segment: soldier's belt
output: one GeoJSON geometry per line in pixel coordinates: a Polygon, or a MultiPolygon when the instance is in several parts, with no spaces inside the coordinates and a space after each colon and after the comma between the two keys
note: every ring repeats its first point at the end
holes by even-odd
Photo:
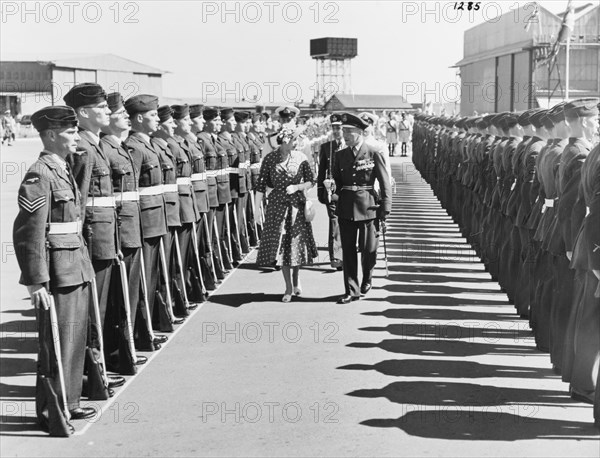
{"type": "Polygon", "coordinates": [[[210,170],[206,172],[206,176],[215,178],[217,175],[218,170],[210,170]]]}
{"type": "Polygon", "coordinates": [[[244,163],[239,163],[239,169],[244,169],[248,168],[248,166],[247,162],[242,162],[244,163]]]}
{"type": "Polygon", "coordinates": [[[250,165],[250,168],[253,169],[260,169],[260,165],[261,166],[260,162],[258,163],[254,163],[250,165]]]}
{"type": "Polygon", "coordinates": [[[116,207],[116,201],[114,196],[108,196],[106,197],[89,197],[86,203],[86,207],[116,207]]]}
{"type": "Polygon", "coordinates": [[[179,185],[191,185],[191,177],[179,177],[178,179],[177,177],[176,184],[179,185]]]}
{"type": "Polygon", "coordinates": [[[148,196],[159,195],[164,193],[163,185],[154,185],[156,186],[144,187],[140,188],[139,192],[140,196],[148,196]]]}
{"type": "Polygon", "coordinates": [[[548,208],[550,208],[554,207],[554,199],[545,199],[545,201],[544,205],[548,208]]]}
{"type": "Polygon", "coordinates": [[[201,181],[205,181],[207,176],[207,173],[205,172],[201,172],[203,173],[195,173],[191,175],[191,181],[194,182],[201,181]]]}
{"type": "Polygon", "coordinates": [[[359,190],[369,190],[373,189],[373,186],[354,185],[352,186],[342,186],[342,190],[358,191],[359,190]]]}
{"type": "Polygon", "coordinates": [[[176,183],[174,184],[165,184],[163,185],[163,189],[165,193],[170,192],[168,193],[178,192],[178,184],[176,183]]]}
{"type": "Polygon", "coordinates": [[[227,167],[226,170],[228,173],[233,174],[239,174],[239,168],[233,167],[227,167]]]}
{"type": "Polygon", "coordinates": [[[130,192],[125,192],[117,194],[116,197],[117,201],[139,201],[139,192],[137,191],[128,191],[130,192]]]}
{"type": "Polygon", "coordinates": [[[79,219],[78,221],[62,223],[49,223],[49,229],[48,234],[51,235],[74,234],[80,234],[82,229],[82,223],[79,219]]]}

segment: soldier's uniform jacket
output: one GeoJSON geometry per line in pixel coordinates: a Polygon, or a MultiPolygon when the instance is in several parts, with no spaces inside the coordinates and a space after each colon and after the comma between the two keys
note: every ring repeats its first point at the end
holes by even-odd
{"type": "Polygon", "coordinates": [[[558,207],[557,222],[557,228],[562,236],[566,251],[573,251],[573,249],[577,232],[585,215],[585,206],[578,198],[579,187],[581,180],[581,171],[583,164],[591,149],[591,144],[582,138],[569,138],[569,142],[566,147],[561,156],[561,162],[559,166],[559,189],[561,189],[561,194],[558,207]]]}
{"type": "Polygon", "coordinates": [[[108,158],[112,173],[113,188],[117,204],[118,219],[120,224],[120,238],[121,248],[140,248],[142,244],[141,221],[141,216],[138,191],[138,180],[139,170],[136,170],[134,163],[128,151],[124,145],[112,135],[106,135],[101,138],[101,148],[108,158]]]}
{"type": "Polygon", "coordinates": [[[535,168],[537,157],[542,149],[545,145],[545,141],[535,135],[529,143],[528,147],[525,149],[520,166],[521,185],[520,190],[520,200],[517,212],[516,220],[515,224],[519,227],[526,228],[526,221],[532,209],[533,204],[537,195],[539,183],[536,183],[535,176],[535,168]]]}
{"type": "Polygon", "coordinates": [[[513,158],[516,153],[517,149],[522,142],[520,137],[510,137],[504,149],[502,157],[502,172],[501,177],[502,183],[501,188],[500,199],[501,211],[505,216],[509,216],[509,211],[508,206],[512,192],[512,188],[515,184],[515,176],[513,171],[512,162],[513,158]]]}
{"type": "MultiPolygon", "coordinates": [[[[250,161],[251,148],[249,143],[245,134],[241,132],[232,132],[232,140],[238,152],[238,161],[239,189],[239,193],[243,194],[251,190],[250,161]]],[[[231,178],[233,175],[230,175],[230,180],[231,178]]]]}
{"type": "Polygon", "coordinates": [[[380,204],[383,210],[389,212],[391,211],[391,187],[383,156],[376,148],[367,144],[363,141],[355,157],[352,148],[348,147],[338,152],[337,159],[332,170],[336,188],[336,193],[339,197],[336,206],[336,213],[339,218],[355,221],[371,220],[377,217],[377,205],[380,204]],[[373,187],[376,178],[379,182],[381,195],[377,196],[373,187]]]}
{"type": "Polygon", "coordinates": [[[218,137],[220,143],[227,155],[227,171],[229,175],[229,182],[231,198],[234,199],[238,198],[240,194],[245,192],[245,180],[239,175],[239,164],[244,161],[244,157],[243,152],[240,152],[237,146],[234,142],[232,133],[227,132],[221,132],[218,137]],[[244,191],[240,190],[240,186],[243,186],[244,191]]]}
{"type": "Polygon", "coordinates": [[[196,207],[191,178],[192,172],[192,164],[191,155],[185,141],[182,137],[176,135],[167,139],[167,143],[175,159],[176,173],[180,207],[180,220],[182,224],[196,222],[200,218],[196,207]]]}
{"type": "Polygon", "coordinates": [[[202,141],[204,155],[207,173],[209,189],[212,183],[216,183],[218,204],[220,205],[232,202],[229,182],[228,163],[228,156],[226,151],[221,144],[219,137],[202,131],[198,136],[202,141]]]}
{"type": "Polygon", "coordinates": [[[95,276],[81,231],[81,196],[76,183],[49,152],[43,151],[36,162],[30,167],[21,184],[18,194],[19,212],[13,226],[13,241],[17,260],[21,270],[20,284],[35,285],[50,282],[50,289],[74,286],[90,281],[95,276]],[[49,265],[46,253],[48,248],[50,256],[49,265]]]}
{"type": "Polygon", "coordinates": [[[600,145],[596,145],[594,149],[590,152],[582,166],[581,173],[581,185],[580,189],[586,206],[586,216],[582,227],[577,239],[576,248],[574,249],[571,267],[583,270],[600,270],[600,160],[600,145]]]}
{"type": "Polygon", "coordinates": [[[117,253],[116,242],[116,214],[110,165],[108,159],[90,132],[80,128],[79,133],[81,139],[78,143],[78,152],[69,155],[67,159],[71,166],[75,178],[82,196],[81,204],[85,214],[84,221],[83,234],[87,241],[92,260],[103,260],[114,259],[117,253]]]}
{"type": "Polygon", "coordinates": [[[216,180],[212,178],[214,185],[209,189],[206,169],[205,158],[203,152],[201,140],[192,133],[189,133],[181,144],[182,148],[187,149],[191,161],[192,171],[192,185],[195,195],[195,206],[199,219],[202,213],[207,213],[211,207],[218,207],[218,202],[216,188],[216,180]]]}
{"type": "Polygon", "coordinates": [[[250,151],[248,171],[250,181],[248,185],[248,191],[252,190],[257,186],[261,163],[263,155],[268,152],[265,148],[266,144],[266,140],[263,133],[258,133],[250,132],[246,135],[250,146],[250,151]]]}
{"type": "Polygon", "coordinates": [[[525,152],[532,138],[531,136],[524,136],[522,140],[517,147],[511,160],[512,172],[514,179],[511,187],[510,194],[507,206],[507,215],[515,219],[516,221],[521,195],[521,188],[523,181],[523,175],[521,169],[525,152]]]}
{"type": "Polygon", "coordinates": [[[136,169],[139,170],[139,178],[140,202],[143,236],[146,239],[164,235],[167,233],[167,227],[164,198],[162,190],[162,170],[158,154],[142,134],[133,131],[124,142],[125,146],[129,149],[136,169]]]}
{"type": "Polygon", "coordinates": [[[331,203],[328,200],[327,189],[325,188],[323,183],[325,179],[330,178],[332,171],[338,152],[343,145],[343,141],[331,140],[321,145],[319,155],[319,167],[317,175],[317,196],[320,203],[327,205],[331,203]],[[330,155],[332,159],[332,165],[330,165],[329,161],[330,155]]]}
{"type": "Polygon", "coordinates": [[[168,227],[176,227],[181,226],[180,213],[180,205],[177,181],[176,159],[168,144],[165,139],[157,137],[152,137],[151,142],[158,154],[162,172],[165,206],[168,227]]]}

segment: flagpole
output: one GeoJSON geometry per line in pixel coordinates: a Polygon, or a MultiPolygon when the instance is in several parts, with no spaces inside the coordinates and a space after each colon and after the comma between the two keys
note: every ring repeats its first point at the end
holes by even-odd
{"type": "Polygon", "coordinates": [[[567,37],[566,48],[566,61],[565,84],[565,91],[564,100],[567,101],[569,100],[569,88],[570,66],[570,51],[571,33],[569,33],[567,37]]]}

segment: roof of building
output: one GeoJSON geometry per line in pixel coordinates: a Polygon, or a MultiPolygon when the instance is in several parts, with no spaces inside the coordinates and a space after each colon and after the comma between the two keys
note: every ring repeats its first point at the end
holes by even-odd
{"type": "Polygon", "coordinates": [[[412,105],[405,100],[403,96],[395,95],[378,95],[336,94],[328,100],[327,104],[329,104],[335,99],[347,109],[386,109],[390,108],[407,109],[411,109],[412,105]]]}
{"type": "Polygon", "coordinates": [[[45,62],[50,63],[57,67],[73,68],[80,69],[101,70],[125,72],[148,74],[164,74],[169,72],[153,67],[113,54],[67,54],[55,53],[51,55],[37,54],[19,54],[11,55],[7,53],[2,56],[2,62],[45,62]]]}

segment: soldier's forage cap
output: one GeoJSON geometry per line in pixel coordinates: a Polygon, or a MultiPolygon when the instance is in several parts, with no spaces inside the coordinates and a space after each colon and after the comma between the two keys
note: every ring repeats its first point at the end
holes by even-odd
{"type": "Polygon", "coordinates": [[[341,115],[342,127],[350,127],[357,128],[361,130],[366,129],[369,125],[363,120],[359,117],[353,114],[349,113],[342,113],[341,115]]]}
{"type": "Polygon", "coordinates": [[[106,97],[107,102],[110,109],[112,113],[114,113],[119,110],[124,106],[124,101],[122,95],[118,92],[112,92],[114,93],[109,93],[106,97]]]}
{"type": "Polygon", "coordinates": [[[568,102],[560,102],[549,110],[547,116],[552,122],[555,125],[565,120],[565,114],[564,109],[567,103],[568,102]]]}
{"type": "Polygon", "coordinates": [[[167,121],[173,117],[173,110],[170,106],[166,105],[165,105],[158,107],[158,114],[160,122],[161,123],[163,123],[167,121]]]}
{"type": "Polygon", "coordinates": [[[359,114],[359,117],[364,121],[371,125],[372,125],[376,124],[379,118],[375,115],[371,113],[367,112],[363,112],[359,114]]]}
{"type": "Polygon", "coordinates": [[[200,104],[189,105],[189,114],[191,119],[193,119],[202,115],[203,110],[203,106],[204,105],[200,104]]]}
{"type": "Polygon", "coordinates": [[[489,120],[489,124],[497,128],[503,129],[503,119],[505,115],[504,111],[503,113],[498,113],[491,115],[487,115],[490,116],[489,120]]]}
{"type": "Polygon", "coordinates": [[[282,118],[288,118],[286,119],[292,118],[296,116],[300,113],[300,110],[296,107],[292,105],[287,105],[283,106],[280,106],[280,107],[276,109],[276,113],[282,118]]]}
{"type": "Polygon", "coordinates": [[[241,123],[246,122],[250,117],[250,113],[246,111],[235,111],[234,113],[234,117],[236,121],[236,122],[241,123]]]}
{"type": "Polygon", "coordinates": [[[536,128],[540,128],[544,126],[543,118],[549,110],[541,109],[532,114],[529,119],[530,123],[536,128]]]}
{"type": "Polygon", "coordinates": [[[503,124],[505,125],[504,129],[507,130],[514,127],[518,122],[519,115],[517,113],[511,112],[506,112],[503,120],[503,124]]]}
{"type": "Polygon", "coordinates": [[[259,122],[263,120],[263,117],[261,113],[256,113],[252,114],[252,123],[254,123],[259,122]]]}
{"type": "Polygon", "coordinates": [[[179,120],[184,118],[189,115],[190,115],[190,107],[186,104],[182,105],[172,105],[171,108],[173,112],[172,116],[175,120],[179,120]]]}
{"type": "Polygon", "coordinates": [[[582,98],[570,102],[565,105],[564,109],[565,117],[568,118],[580,118],[587,117],[598,116],[599,112],[599,108],[598,105],[600,100],[597,98],[582,98]]]}
{"type": "Polygon", "coordinates": [[[234,112],[232,108],[222,108],[220,112],[220,116],[223,121],[225,121],[232,117],[234,112]]]}
{"type": "Polygon", "coordinates": [[[66,105],[75,109],[84,106],[94,105],[106,101],[106,94],[102,86],[95,83],[81,83],[71,88],[63,98],[66,105]]]}
{"type": "Polygon", "coordinates": [[[203,110],[203,118],[207,121],[211,121],[219,117],[220,117],[220,112],[218,109],[214,108],[207,108],[203,110]]]}
{"type": "Polygon", "coordinates": [[[531,109],[523,112],[518,115],[518,119],[517,120],[518,124],[524,127],[531,124],[530,117],[540,109],[531,109]]]}
{"type": "Polygon", "coordinates": [[[476,118],[473,122],[473,123],[477,128],[481,130],[485,129],[489,127],[492,116],[488,115],[489,116],[480,116],[476,118]]]}
{"type": "Polygon", "coordinates": [[[140,94],[132,97],[126,100],[124,105],[127,111],[131,115],[156,110],[158,109],[158,97],[153,95],[144,94],[140,94]]]}
{"type": "Polygon", "coordinates": [[[50,106],[40,109],[32,115],[31,120],[33,127],[39,132],[49,129],[60,129],[74,127],[78,125],[78,120],[75,111],[70,106],[50,106]]]}

